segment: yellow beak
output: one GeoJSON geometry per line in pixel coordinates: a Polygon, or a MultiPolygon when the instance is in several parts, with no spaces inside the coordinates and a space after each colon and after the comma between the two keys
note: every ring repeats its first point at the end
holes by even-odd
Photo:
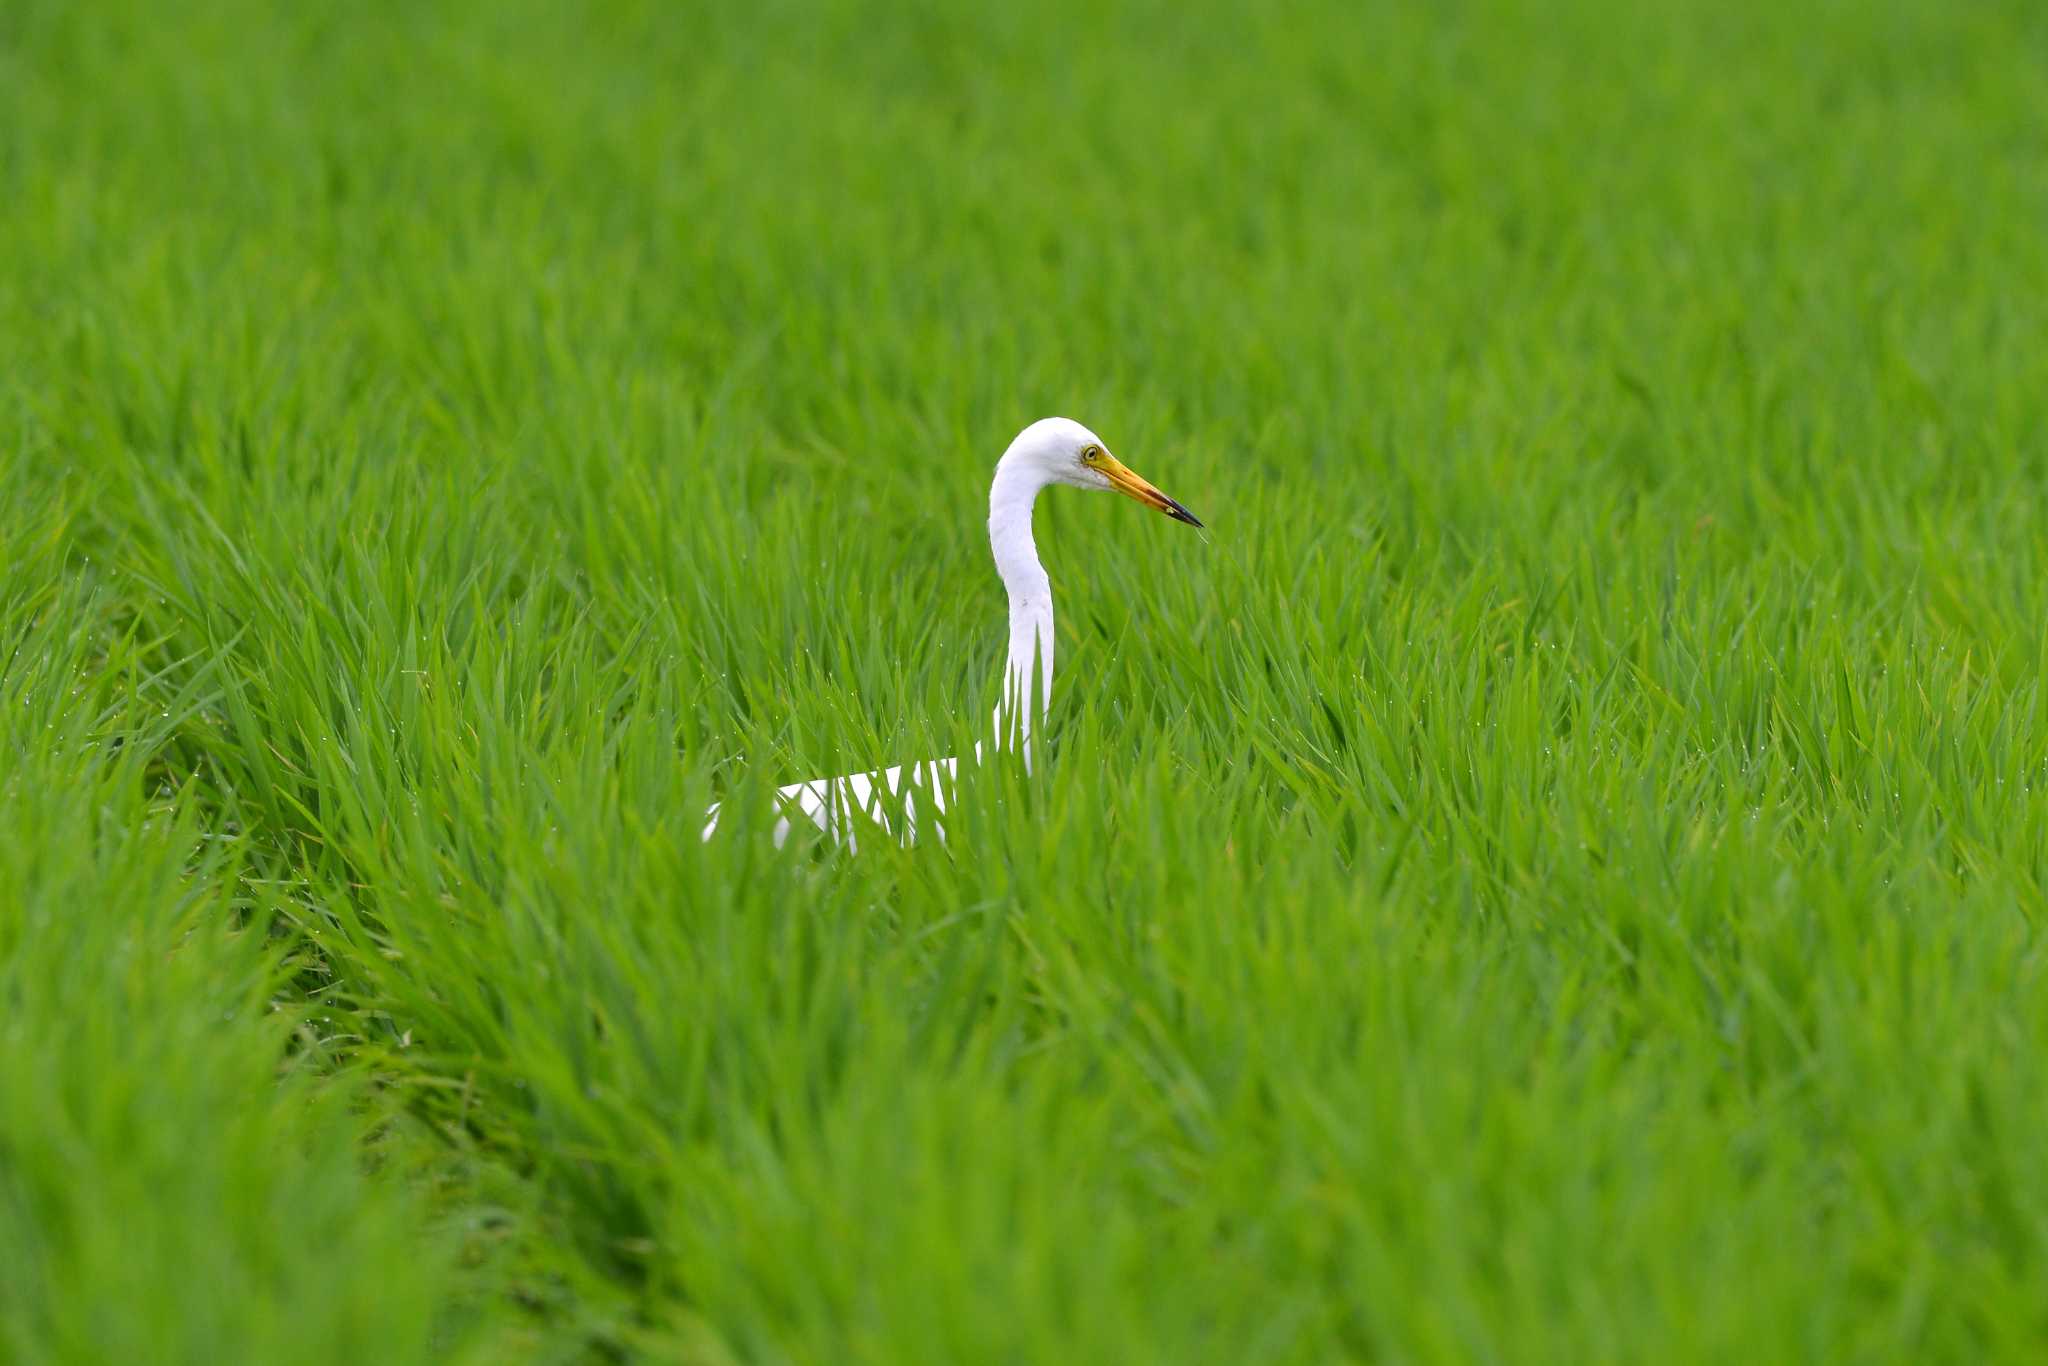
{"type": "Polygon", "coordinates": [[[1104,451],[1095,467],[1107,478],[1114,489],[1150,508],[1164,513],[1175,520],[1200,528],[1203,524],[1182,505],[1104,451]]]}

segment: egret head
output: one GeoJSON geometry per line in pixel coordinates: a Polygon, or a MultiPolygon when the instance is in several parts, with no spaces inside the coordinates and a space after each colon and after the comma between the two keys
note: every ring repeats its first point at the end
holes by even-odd
{"type": "Polygon", "coordinates": [[[1177,520],[1199,528],[1203,524],[1186,508],[1117,460],[1098,436],[1080,424],[1064,417],[1050,417],[1034,422],[1018,435],[1003,458],[1003,465],[1024,464],[1046,484],[1057,483],[1091,490],[1114,490],[1177,520]]]}

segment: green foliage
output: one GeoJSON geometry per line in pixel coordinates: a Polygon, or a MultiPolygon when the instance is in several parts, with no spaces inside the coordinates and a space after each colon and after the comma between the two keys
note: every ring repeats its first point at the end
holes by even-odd
{"type": "Polygon", "coordinates": [[[2048,998],[2035,932],[2048,903],[2048,233],[2048,31],[2034,5],[1291,4],[1281,7],[826,5],[55,5],[0,8],[0,1148],[0,1359],[853,1361],[1978,1360],[2036,1355],[2048,1330],[2048,998]],[[961,750],[989,709],[1005,637],[982,525],[989,469],[1014,431],[1047,412],[1076,416],[1210,525],[1199,535],[1120,501],[1049,492],[1037,517],[1062,633],[1047,764],[969,774],[945,845],[772,848],[766,794],[777,783],[961,750]]]}

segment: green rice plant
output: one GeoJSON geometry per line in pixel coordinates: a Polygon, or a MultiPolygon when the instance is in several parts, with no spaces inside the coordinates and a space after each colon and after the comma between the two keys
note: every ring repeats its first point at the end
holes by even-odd
{"type": "Polygon", "coordinates": [[[2031,5],[1533,4],[967,7],[826,0],[681,11],[650,6],[17,3],[0,11],[0,1337],[5,1360],[1290,1361],[2029,1360],[2048,1333],[2047,1032],[2037,931],[2048,886],[2048,470],[2046,29],[2031,5]],[[1203,517],[1204,534],[1061,489],[1036,514],[1060,635],[1044,763],[965,771],[941,842],[770,840],[778,784],[966,751],[991,710],[1005,641],[984,526],[992,463],[1021,425],[1073,415],[1203,517]]]}

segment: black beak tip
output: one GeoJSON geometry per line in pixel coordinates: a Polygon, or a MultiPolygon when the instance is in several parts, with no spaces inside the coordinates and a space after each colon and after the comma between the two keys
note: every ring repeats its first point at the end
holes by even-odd
{"type": "Polygon", "coordinates": [[[1183,506],[1171,498],[1167,498],[1166,514],[1173,519],[1197,528],[1203,528],[1203,523],[1183,506]]]}

